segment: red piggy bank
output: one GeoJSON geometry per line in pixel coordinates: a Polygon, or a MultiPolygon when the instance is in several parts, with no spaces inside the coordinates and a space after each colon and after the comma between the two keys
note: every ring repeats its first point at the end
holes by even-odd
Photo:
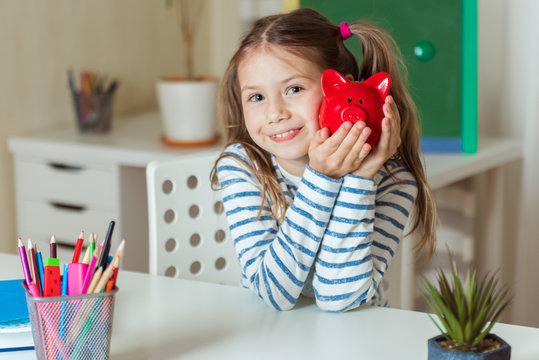
{"type": "Polygon", "coordinates": [[[321,105],[319,116],[319,123],[321,128],[326,127],[333,133],[346,121],[351,121],[355,123],[363,120],[372,131],[367,141],[373,149],[379,139],[381,134],[381,122],[384,116],[382,107],[389,92],[391,81],[388,73],[380,72],[375,74],[363,82],[353,82],[349,81],[338,72],[334,70],[328,69],[322,73],[321,80],[321,86],[323,94],[323,101],[321,105]]]}

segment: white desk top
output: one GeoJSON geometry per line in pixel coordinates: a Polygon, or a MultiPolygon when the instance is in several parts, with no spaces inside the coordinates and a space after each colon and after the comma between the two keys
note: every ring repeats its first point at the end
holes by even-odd
{"type": "MultiPolygon", "coordinates": [[[[18,154],[44,154],[61,158],[67,156],[71,159],[78,159],[103,163],[111,163],[129,166],[144,167],[152,160],[162,160],[194,152],[218,152],[223,144],[202,148],[173,148],[163,145],[160,140],[162,128],[159,114],[154,112],[139,115],[117,121],[113,125],[112,132],[105,134],[79,133],[74,126],[68,128],[51,130],[31,135],[10,137],[8,142],[11,152],[18,154]]],[[[522,147],[519,140],[507,138],[486,138],[479,138],[478,152],[472,155],[460,154],[425,154],[424,159],[427,175],[432,188],[436,189],[457,181],[518,159],[522,156],[522,147]]]]}
{"type": "MultiPolygon", "coordinates": [[[[269,308],[251,292],[242,288],[154,276],[124,271],[119,274],[118,284],[120,288],[116,298],[111,346],[111,358],[116,360],[159,359],[334,359],[353,357],[365,359],[407,359],[414,360],[427,358],[427,339],[437,334],[437,330],[425,313],[386,308],[368,307],[342,314],[323,313],[310,300],[304,300],[293,311],[279,312],[269,308]]],[[[497,323],[492,331],[505,339],[512,347],[512,359],[539,359],[539,329],[497,323]]],[[[0,279],[10,279],[23,278],[19,258],[14,255],[0,254],[0,279]]],[[[0,353],[9,358],[32,358],[32,352],[0,353]]]]}
{"type": "Polygon", "coordinates": [[[222,144],[208,147],[197,147],[177,148],[164,145],[161,141],[162,127],[159,113],[152,112],[133,116],[113,122],[113,126],[110,132],[105,134],[87,133],[80,133],[75,126],[66,128],[54,129],[27,135],[9,137],[8,144],[10,151],[17,154],[45,154],[61,158],[67,156],[71,159],[80,159],[84,161],[97,161],[101,163],[108,163],[145,168],[148,163],[154,160],[161,160],[173,158],[180,155],[198,152],[216,152],[222,148],[222,144]]]}

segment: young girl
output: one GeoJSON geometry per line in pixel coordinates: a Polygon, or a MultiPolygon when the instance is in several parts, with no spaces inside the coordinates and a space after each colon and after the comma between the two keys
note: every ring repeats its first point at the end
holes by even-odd
{"type": "Polygon", "coordinates": [[[419,157],[419,142],[414,105],[405,88],[399,72],[400,59],[392,51],[396,46],[386,33],[374,26],[360,21],[336,26],[315,10],[301,9],[290,13],[270,16],[257,21],[232,58],[222,80],[219,98],[219,112],[224,125],[227,147],[216,162],[212,174],[212,187],[221,189],[225,211],[242,273],[241,285],[252,290],[269,305],[282,311],[293,308],[301,294],[315,297],[317,305],[323,310],[341,312],[366,304],[387,306],[380,284],[397,247],[404,235],[404,226],[415,210],[413,229],[421,232],[418,248],[434,252],[436,211],[419,157]],[[327,68],[336,70],[351,80],[363,80],[380,71],[389,72],[392,82],[390,95],[385,99],[381,138],[373,150],[366,142],[371,130],[362,122],[346,122],[331,137],[328,128],[319,129],[318,113],[322,100],[320,75],[327,68]],[[343,42],[352,35],[358,36],[364,53],[361,69],[343,42]]]}

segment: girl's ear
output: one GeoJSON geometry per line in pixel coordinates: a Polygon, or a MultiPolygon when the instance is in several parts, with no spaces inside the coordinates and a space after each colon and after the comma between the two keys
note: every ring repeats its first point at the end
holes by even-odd
{"type": "Polygon", "coordinates": [[[331,95],[335,91],[336,91],[338,87],[349,82],[340,73],[336,71],[331,69],[327,69],[322,73],[321,78],[321,86],[324,97],[331,95]]]}
{"type": "Polygon", "coordinates": [[[391,82],[390,78],[388,73],[383,72],[379,72],[370,77],[363,82],[366,84],[376,89],[384,100],[387,95],[388,95],[390,90],[391,82]]]}

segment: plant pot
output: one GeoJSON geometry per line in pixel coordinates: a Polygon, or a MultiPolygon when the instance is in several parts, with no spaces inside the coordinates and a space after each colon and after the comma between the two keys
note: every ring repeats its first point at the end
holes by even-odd
{"type": "Polygon", "coordinates": [[[179,77],[166,77],[159,80],[156,85],[159,105],[163,127],[162,139],[165,144],[182,146],[207,145],[217,141],[217,118],[216,109],[218,78],[206,77],[189,81],[179,77]]]}
{"type": "Polygon", "coordinates": [[[482,353],[453,351],[444,349],[439,345],[438,340],[444,339],[443,335],[436,336],[428,340],[428,359],[431,360],[510,360],[511,346],[502,339],[494,334],[487,334],[492,338],[496,339],[501,344],[499,348],[486,352],[482,353]]]}

